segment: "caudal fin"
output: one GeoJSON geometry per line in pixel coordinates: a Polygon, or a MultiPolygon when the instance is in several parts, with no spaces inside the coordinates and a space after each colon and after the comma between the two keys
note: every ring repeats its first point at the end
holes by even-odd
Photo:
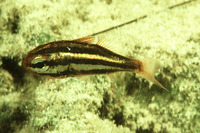
{"type": "Polygon", "coordinates": [[[167,91],[168,91],[165,87],[156,80],[154,76],[155,72],[157,71],[159,67],[159,63],[155,60],[151,59],[144,59],[140,60],[142,63],[142,70],[138,72],[135,73],[137,73],[149,81],[153,82],[154,84],[162,88],[167,91]]]}

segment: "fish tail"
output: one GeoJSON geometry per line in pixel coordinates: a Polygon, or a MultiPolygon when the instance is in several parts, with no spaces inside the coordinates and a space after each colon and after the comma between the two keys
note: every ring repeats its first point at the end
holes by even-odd
{"type": "Polygon", "coordinates": [[[137,74],[141,75],[141,76],[149,81],[153,82],[154,84],[162,88],[167,91],[169,90],[167,89],[160,83],[155,79],[154,75],[155,73],[158,69],[160,65],[159,65],[158,61],[151,59],[143,59],[139,61],[142,63],[141,68],[140,70],[136,72],[137,74]]]}

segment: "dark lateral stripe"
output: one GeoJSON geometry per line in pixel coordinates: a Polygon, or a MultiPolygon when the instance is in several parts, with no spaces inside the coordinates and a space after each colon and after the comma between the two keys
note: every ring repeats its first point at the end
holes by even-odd
{"type": "Polygon", "coordinates": [[[84,71],[86,70],[80,71],[69,71],[67,70],[62,72],[56,73],[37,73],[40,75],[54,77],[71,77],[81,75],[88,75],[103,74],[107,74],[120,71],[120,70],[117,69],[115,70],[99,69],[101,70],[97,69],[92,69],[94,70],[90,70],[84,71]]]}
{"type": "Polygon", "coordinates": [[[92,59],[62,59],[64,60],[59,59],[61,60],[56,60],[55,62],[54,60],[47,62],[49,61],[45,61],[34,64],[30,64],[29,68],[30,67],[35,68],[41,68],[45,65],[50,67],[54,67],[60,65],[64,66],[69,65],[72,63],[77,64],[84,64],[99,65],[97,64],[102,65],[109,66],[113,66],[125,69],[126,68],[128,67],[125,64],[115,63],[110,62],[102,60],[92,59]]]}
{"type": "Polygon", "coordinates": [[[51,67],[57,66],[60,65],[64,66],[68,65],[72,63],[77,64],[86,64],[97,65],[101,65],[117,67],[123,69],[132,69],[132,70],[137,68],[137,66],[135,64],[131,63],[129,63],[130,61],[126,63],[121,63],[111,62],[99,59],[94,59],[78,58],[69,58],[67,57],[63,59],[60,59],[48,61],[39,62],[35,64],[30,64],[30,67],[37,68],[42,68],[43,64],[44,65],[51,67]]]}
{"type": "Polygon", "coordinates": [[[135,69],[137,68],[133,65],[129,63],[119,63],[111,62],[103,60],[95,59],[79,59],[75,58],[77,59],[68,59],[58,60],[54,61],[46,62],[46,65],[51,66],[63,65],[64,66],[72,63],[79,64],[86,64],[97,65],[101,65],[110,66],[117,67],[123,69],[135,69]]]}

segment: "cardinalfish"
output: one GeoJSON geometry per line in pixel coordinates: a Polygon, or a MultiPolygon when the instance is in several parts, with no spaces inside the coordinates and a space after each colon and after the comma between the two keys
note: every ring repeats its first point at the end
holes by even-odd
{"type": "Polygon", "coordinates": [[[83,75],[100,74],[107,74],[122,71],[128,71],[133,72],[140,75],[150,81],[164,89],[168,90],[163,86],[155,79],[154,75],[154,71],[155,67],[151,61],[134,59],[125,57],[110,50],[108,46],[103,39],[99,40],[96,44],[93,44],[94,38],[95,37],[91,36],[82,38],[73,40],[56,41],[41,45],[30,51],[27,55],[23,61],[23,66],[29,71],[37,75],[42,76],[57,78],[61,78],[77,76],[83,75]]]}

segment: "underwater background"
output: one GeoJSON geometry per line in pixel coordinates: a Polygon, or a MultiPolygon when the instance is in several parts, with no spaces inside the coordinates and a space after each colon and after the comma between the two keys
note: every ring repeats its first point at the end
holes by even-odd
{"type": "Polygon", "coordinates": [[[78,132],[85,133],[162,133],[200,133],[200,14],[200,2],[197,0],[186,2],[183,0],[170,0],[166,1],[150,0],[69,0],[0,0],[0,133],[20,133],[45,132],[50,133],[59,132],[74,133],[78,132]],[[142,17],[144,18],[136,20],[121,26],[96,35],[97,39],[105,37],[109,34],[108,43],[111,43],[118,53],[124,56],[134,58],[150,58],[158,60],[161,66],[155,76],[158,81],[169,90],[168,92],[157,86],[147,81],[141,77],[130,72],[122,72],[109,75],[96,75],[84,77],[71,77],[63,79],[52,79],[36,76],[24,69],[22,65],[23,59],[29,51],[39,45],[58,40],[70,40],[94,34],[95,33],[135,19],[142,17]]]}

